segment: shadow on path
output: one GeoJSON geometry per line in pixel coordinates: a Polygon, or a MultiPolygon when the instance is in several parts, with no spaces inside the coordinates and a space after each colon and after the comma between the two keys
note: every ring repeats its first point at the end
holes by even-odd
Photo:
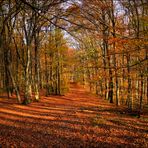
{"type": "Polygon", "coordinates": [[[2,147],[6,147],[31,148],[31,147],[38,148],[54,148],[58,147],[63,148],[86,148],[95,147],[100,148],[133,147],[140,147],[141,145],[146,148],[148,145],[147,140],[148,142],[148,127],[148,122],[140,119],[132,118],[119,114],[115,106],[109,104],[105,101],[90,94],[81,88],[71,88],[71,91],[67,95],[63,96],[58,96],[42,97],[40,102],[35,102],[26,106],[21,105],[17,104],[15,99],[7,99],[7,97],[3,96],[0,97],[0,143],[2,147]]]}

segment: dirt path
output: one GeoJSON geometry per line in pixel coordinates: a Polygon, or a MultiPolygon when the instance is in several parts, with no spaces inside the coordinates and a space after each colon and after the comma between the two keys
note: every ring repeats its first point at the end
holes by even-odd
{"type": "Polygon", "coordinates": [[[132,148],[141,147],[148,148],[148,116],[143,116],[139,119],[132,117],[126,115],[118,110],[117,111],[115,106],[109,104],[103,100],[99,98],[93,96],[89,94],[82,89],[78,88],[72,88],[70,93],[64,96],[60,96],[42,97],[40,102],[33,103],[27,106],[17,104],[13,99],[9,100],[4,97],[0,97],[0,144],[4,147],[32,148],[30,147],[39,148],[78,148],[76,147],[87,148],[95,147],[99,148],[132,147],[132,148]]]}

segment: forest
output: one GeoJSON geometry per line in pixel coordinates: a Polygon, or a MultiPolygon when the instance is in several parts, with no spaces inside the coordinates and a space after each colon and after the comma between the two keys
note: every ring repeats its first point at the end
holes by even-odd
{"type": "Polygon", "coordinates": [[[33,147],[37,148],[56,147],[77,147],[98,147],[102,148],[119,147],[132,147],[136,148],[141,147],[148,148],[148,4],[147,0],[0,0],[0,147],[13,147],[28,148],[33,147]]]}

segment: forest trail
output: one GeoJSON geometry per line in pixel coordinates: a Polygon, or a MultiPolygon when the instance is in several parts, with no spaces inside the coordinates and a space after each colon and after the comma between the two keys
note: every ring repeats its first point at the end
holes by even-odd
{"type": "Polygon", "coordinates": [[[64,96],[58,96],[42,97],[40,102],[34,102],[26,106],[17,104],[15,99],[8,99],[4,97],[0,97],[0,145],[5,148],[5,147],[30,148],[32,147],[37,148],[51,148],[49,147],[57,148],[87,148],[96,147],[100,148],[131,147],[144,147],[144,148],[148,147],[148,116],[144,115],[139,119],[135,117],[132,117],[123,113],[121,109],[117,109],[114,105],[109,103],[98,97],[94,96],[90,94],[80,87],[72,87],[69,93],[64,96]]]}

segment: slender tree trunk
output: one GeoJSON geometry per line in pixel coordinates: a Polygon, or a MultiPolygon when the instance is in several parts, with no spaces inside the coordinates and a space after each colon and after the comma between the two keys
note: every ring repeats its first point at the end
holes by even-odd
{"type": "MultiPolygon", "coordinates": [[[[110,62],[110,56],[108,54],[108,47],[105,49],[107,49],[108,61],[109,75],[109,85],[108,83],[109,86],[108,99],[110,102],[111,103],[113,103],[113,90],[114,86],[113,83],[113,79],[111,67],[110,62]]],[[[107,46],[108,46],[108,45],[107,44],[107,46]]]]}
{"type": "Polygon", "coordinates": [[[139,97],[139,82],[138,75],[136,75],[136,86],[135,84],[136,87],[136,91],[135,89],[136,93],[135,99],[136,107],[139,106],[137,104],[139,97]]]}
{"type": "Polygon", "coordinates": [[[34,76],[35,82],[35,88],[34,86],[35,90],[35,100],[38,101],[39,101],[40,97],[39,90],[40,90],[39,86],[40,88],[40,76],[39,61],[39,39],[38,41],[39,37],[39,32],[37,32],[34,34],[34,38],[35,50],[35,76],[34,74],[35,78],[34,76]]]}
{"type": "Polygon", "coordinates": [[[109,72],[109,87],[108,100],[111,102],[109,103],[113,103],[113,82],[112,73],[110,69],[109,72]]]}
{"type": "Polygon", "coordinates": [[[131,99],[132,101],[131,97],[132,89],[132,84],[130,70],[130,66],[129,68],[130,64],[129,66],[130,59],[130,55],[127,55],[127,65],[128,79],[128,90],[127,101],[128,109],[132,111],[132,102],[131,99]]]}
{"type": "Polygon", "coordinates": [[[39,53],[38,48],[38,44],[35,40],[35,100],[38,101],[39,101],[40,97],[39,92],[39,81],[40,83],[39,79],[40,75],[39,77],[39,53]]]}
{"type": "Polygon", "coordinates": [[[25,98],[23,102],[23,104],[27,104],[30,103],[31,100],[30,100],[32,96],[32,90],[30,77],[31,65],[31,51],[30,47],[27,47],[27,62],[25,70],[25,97],[24,95],[25,98]]]}
{"type": "MultiPolygon", "coordinates": [[[[44,54],[45,59],[44,57],[45,61],[45,72],[46,86],[46,96],[50,95],[49,94],[49,77],[48,66],[47,55],[47,51],[45,51],[45,56],[44,54]]],[[[45,48],[46,48],[46,47],[45,46],[45,48]]]]}
{"type": "MultiPolygon", "coordinates": [[[[121,99],[121,103],[124,104],[125,102],[125,96],[126,98],[125,93],[125,89],[126,91],[125,84],[125,70],[126,69],[122,68],[122,72],[121,83],[120,87],[121,99]]],[[[122,65],[125,65],[125,61],[123,60],[125,60],[124,56],[125,58],[124,53],[123,51],[122,58],[122,65]]]]}
{"type": "Polygon", "coordinates": [[[140,96],[139,109],[139,117],[140,117],[142,109],[143,97],[143,85],[144,87],[143,75],[141,75],[141,85],[140,96]]]}
{"type": "Polygon", "coordinates": [[[60,68],[60,55],[58,50],[57,57],[58,62],[57,67],[57,94],[60,95],[61,95],[61,81],[60,68]]]}
{"type": "MultiPolygon", "coordinates": [[[[115,92],[116,100],[116,104],[118,107],[119,100],[118,95],[119,89],[118,78],[117,71],[117,67],[116,52],[116,44],[117,43],[113,42],[113,52],[114,52],[113,56],[113,60],[115,73],[115,85],[116,83],[115,88],[115,92]]],[[[110,17],[112,25],[112,29],[113,29],[112,35],[115,40],[116,37],[116,29],[115,28],[116,26],[114,14],[115,13],[114,10],[114,2],[115,1],[111,0],[111,8],[110,17]]],[[[111,93],[113,93],[112,91],[111,93]]]]}
{"type": "Polygon", "coordinates": [[[49,93],[52,94],[54,92],[53,83],[53,55],[50,55],[49,69],[49,91],[50,89],[49,93]]]}
{"type": "Polygon", "coordinates": [[[12,71],[10,67],[11,66],[8,66],[9,72],[13,86],[16,93],[17,99],[19,103],[21,103],[21,99],[18,87],[16,84],[14,77],[12,73],[12,71]]]}

